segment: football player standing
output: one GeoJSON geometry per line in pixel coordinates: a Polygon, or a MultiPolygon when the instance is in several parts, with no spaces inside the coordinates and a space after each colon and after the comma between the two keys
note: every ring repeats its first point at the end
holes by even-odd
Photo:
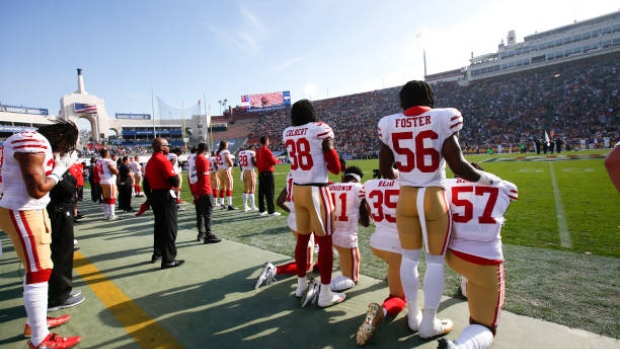
{"type": "Polygon", "coordinates": [[[294,183],[296,222],[298,231],[295,255],[297,266],[298,283],[296,293],[296,297],[302,297],[309,289],[308,281],[306,277],[307,248],[310,235],[313,231],[319,247],[318,259],[320,272],[320,287],[317,305],[323,308],[342,302],[347,298],[345,294],[332,292],[330,287],[333,262],[332,239],[334,224],[333,205],[328,185],[328,171],[334,174],[340,174],[341,166],[338,155],[333,146],[334,133],[330,126],[318,120],[315,109],[309,100],[303,99],[292,105],[291,116],[292,125],[283,131],[283,140],[291,165],[291,172],[294,183]]]}
{"type": "Polygon", "coordinates": [[[381,172],[386,179],[393,179],[397,177],[394,164],[398,171],[398,181],[401,186],[396,211],[396,222],[402,249],[401,277],[408,305],[408,324],[411,330],[418,331],[420,338],[429,338],[450,332],[454,326],[451,320],[442,320],[435,318],[444,288],[444,258],[451,231],[450,208],[445,195],[446,161],[455,174],[469,181],[491,184],[499,180],[496,176],[475,169],[464,158],[457,138],[458,132],[463,127],[463,118],[460,112],[454,108],[434,109],[434,91],[425,81],[410,81],[403,86],[399,95],[402,112],[384,117],[379,121],[378,128],[379,137],[382,142],[379,159],[381,172]],[[418,264],[424,246],[427,266],[424,281],[424,310],[423,315],[417,304],[419,282],[418,264]]]}

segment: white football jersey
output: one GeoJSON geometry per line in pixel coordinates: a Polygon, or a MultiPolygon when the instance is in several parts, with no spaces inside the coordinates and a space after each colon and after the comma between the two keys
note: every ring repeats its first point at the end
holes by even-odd
{"type": "Polygon", "coordinates": [[[313,122],[300,126],[290,126],[283,131],[283,139],[291,165],[291,170],[295,184],[326,184],[328,181],[328,172],[325,159],[322,148],[322,141],[334,139],[334,133],[330,126],[321,122],[313,122]]]}
{"type": "Polygon", "coordinates": [[[416,187],[439,186],[444,187],[446,178],[445,169],[445,160],[442,155],[442,149],[444,141],[453,134],[461,129],[463,124],[463,119],[460,112],[454,108],[438,109],[432,109],[418,106],[410,108],[401,113],[383,117],[379,122],[378,127],[379,137],[383,143],[389,147],[394,154],[394,159],[399,171],[398,180],[401,186],[412,186],[416,187]]]}
{"type": "Polygon", "coordinates": [[[254,163],[251,159],[255,158],[255,151],[249,150],[243,150],[238,153],[239,162],[240,166],[243,171],[247,170],[252,171],[255,167],[254,163]]]}
{"type": "Polygon", "coordinates": [[[109,158],[103,158],[98,160],[97,159],[96,168],[99,174],[100,182],[102,184],[116,184],[116,176],[110,169],[110,167],[116,168],[116,163],[109,158]]]}
{"type": "Polygon", "coordinates": [[[208,157],[210,164],[211,164],[209,173],[216,173],[218,168],[217,160],[217,156],[211,156],[209,157],[208,157]]]}
{"type": "Polygon", "coordinates": [[[290,171],[286,179],[286,189],[287,193],[286,200],[287,205],[290,211],[288,217],[287,221],[289,228],[293,231],[297,231],[296,219],[295,206],[293,200],[293,189],[294,185],[293,182],[293,178],[290,171]]]}
{"type": "Polygon", "coordinates": [[[188,180],[190,184],[190,185],[194,184],[198,182],[198,175],[195,168],[195,163],[197,155],[193,153],[188,156],[188,180]]]}
{"type": "Polygon", "coordinates": [[[223,150],[219,152],[216,156],[216,158],[218,169],[226,169],[224,170],[230,169],[231,166],[229,164],[226,159],[230,157],[231,157],[230,151],[227,149],[223,149],[223,150]]]}
{"type": "Polygon", "coordinates": [[[501,237],[500,232],[505,220],[504,215],[513,200],[518,200],[518,191],[516,185],[510,182],[503,180],[493,185],[487,185],[470,182],[459,178],[447,180],[448,188],[446,192],[451,206],[452,216],[452,235],[449,245],[450,249],[494,261],[502,261],[503,257],[501,237]]]}
{"type": "Polygon", "coordinates": [[[396,207],[399,197],[400,186],[396,180],[384,179],[373,179],[364,183],[365,194],[366,200],[370,208],[370,214],[376,228],[370,238],[370,246],[374,248],[400,254],[401,252],[401,246],[396,225],[396,207]]]}
{"type": "Polygon", "coordinates": [[[358,232],[360,213],[359,215],[360,206],[365,197],[364,187],[361,183],[351,182],[345,183],[335,183],[328,186],[334,203],[335,229],[332,239],[334,244],[346,248],[353,248],[357,247],[358,239],[358,232]]]}
{"type": "Polygon", "coordinates": [[[181,172],[181,168],[179,163],[177,154],[173,153],[169,153],[168,156],[168,158],[171,162],[173,166],[173,170],[175,174],[179,175],[181,172]]]}
{"type": "Polygon", "coordinates": [[[130,165],[131,171],[135,174],[143,173],[142,172],[142,166],[138,161],[134,161],[130,163],[130,165]]]}
{"type": "Polygon", "coordinates": [[[3,145],[2,152],[0,156],[0,175],[2,178],[2,189],[3,195],[0,201],[0,207],[15,210],[35,210],[44,209],[50,201],[49,195],[47,194],[38,199],[33,198],[29,196],[19,163],[15,158],[15,153],[25,153],[44,154],[45,158],[43,164],[46,176],[50,174],[54,166],[54,159],[51,146],[48,140],[40,133],[31,131],[18,133],[7,138],[3,145]]]}

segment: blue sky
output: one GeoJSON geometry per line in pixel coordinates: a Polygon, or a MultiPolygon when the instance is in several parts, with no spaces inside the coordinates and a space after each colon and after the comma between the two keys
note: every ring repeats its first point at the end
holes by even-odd
{"type": "Polygon", "coordinates": [[[205,97],[212,115],[221,115],[218,100],[227,99],[229,105],[240,105],[240,95],[289,90],[293,101],[306,98],[315,100],[400,85],[411,79],[424,79],[423,51],[426,51],[427,73],[435,73],[467,65],[472,52],[476,55],[493,52],[509,30],[515,29],[519,43],[527,35],[620,10],[617,0],[564,1],[530,0],[512,1],[496,0],[372,1],[366,0],[268,1],[151,0],[53,0],[2,0],[0,4],[0,104],[45,108],[57,116],[61,97],[77,90],[77,68],[82,68],[86,91],[105,100],[108,116],[117,113],[152,113],[151,94],[174,107],[188,106],[205,97]]]}

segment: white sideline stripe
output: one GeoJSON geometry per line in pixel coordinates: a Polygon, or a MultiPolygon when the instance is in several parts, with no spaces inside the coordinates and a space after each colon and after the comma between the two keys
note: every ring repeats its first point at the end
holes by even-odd
{"type": "Polygon", "coordinates": [[[564,210],[559,191],[552,162],[549,162],[550,171],[555,201],[556,210],[556,214],[558,225],[561,246],[567,248],[573,248],[569,230],[568,229],[564,210]]]}

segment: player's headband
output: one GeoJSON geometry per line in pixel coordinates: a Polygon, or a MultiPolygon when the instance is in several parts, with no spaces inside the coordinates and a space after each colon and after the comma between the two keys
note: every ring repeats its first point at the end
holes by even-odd
{"type": "Polygon", "coordinates": [[[354,173],[348,173],[343,176],[345,177],[349,176],[355,179],[359,182],[361,182],[361,177],[358,175],[354,173]]]}

